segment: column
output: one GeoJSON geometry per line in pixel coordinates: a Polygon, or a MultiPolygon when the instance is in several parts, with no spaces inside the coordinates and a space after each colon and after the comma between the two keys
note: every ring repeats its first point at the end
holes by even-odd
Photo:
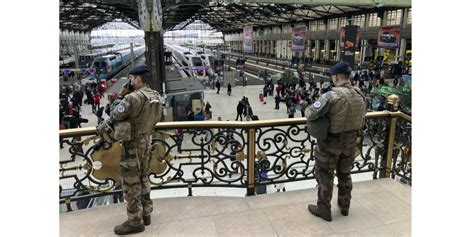
{"type": "Polygon", "coordinates": [[[404,8],[406,9],[403,9],[401,17],[400,28],[403,29],[405,28],[406,24],[407,17],[408,13],[408,8],[404,8]]]}
{"type": "Polygon", "coordinates": [[[377,57],[385,55],[384,54],[384,48],[378,48],[377,55],[378,53],[377,57]]]}
{"type": "Polygon", "coordinates": [[[307,44],[306,43],[305,55],[303,55],[303,59],[305,56],[306,58],[310,58],[311,56],[311,40],[308,39],[306,42],[307,44]]]}
{"type": "Polygon", "coordinates": [[[135,66],[135,56],[134,51],[133,42],[130,43],[131,55],[132,61],[131,63],[133,69],[135,66]]]}
{"type": "Polygon", "coordinates": [[[75,41],[73,44],[74,53],[75,63],[75,67],[78,68],[79,68],[79,54],[78,45],[75,41]]]}
{"type": "Polygon", "coordinates": [[[363,64],[367,53],[367,48],[368,40],[361,40],[361,65],[363,64]]]}
{"type": "Polygon", "coordinates": [[[274,44],[274,40],[271,40],[270,43],[270,51],[271,57],[275,57],[274,44]]]}
{"type": "Polygon", "coordinates": [[[404,62],[406,49],[406,39],[402,38],[400,44],[399,50],[399,54],[397,55],[398,57],[398,61],[400,61],[404,62]]]}
{"type": "Polygon", "coordinates": [[[261,42],[259,39],[257,42],[257,50],[259,56],[261,52],[261,42]]]}
{"type": "Polygon", "coordinates": [[[268,49],[267,40],[264,40],[263,43],[263,54],[266,56],[268,53],[268,49]]]}
{"type": "Polygon", "coordinates": [[[259,53],[259,43],[258,39],[255,43],[255,53],[258,57],[259,53]]]}
{"type": "Polygon", "coordinates": [[[336,62],[339,62],[341,57],[341,48],[339,46],[339,40],[335,40],[336,54],[336,62]]]}
{"type": "Polygon", "coordinates": [[[162,84],[166,81],[164,61],[163,48],[163,36],[162,31],[155,32],[151,31],[145,31],[145,38],[146,50],[145,54],[146,58],[146,64],[150,67],[151,73],[151,78],[148,78],[147,82],[151,88],[160,92],[161,94],[163,91],[162,84]]]}
{"type": "Polygon", "coordinates": [[[151,78],[147,78],[145,79],[152,89],[156,90],[162,93],[165,88],[163,88],[164,83],[166,80],[165,68],[164,64],[163,43],[162,15],[161,4],[160,0],[137,0],[140,25],[145,33],[145,38],[146,50],[145,55],[147,64],[150,68],[151,72],[150,71],[151,78]]]}
{"type": "Polygon", "coordinates": [[[388,12],[386,9],[383,13],[383,15],[381,19],[381,26],[386,26],[387,24],[386,19],[387,21],[387,16],[388,12]]]}
{"type": "Polygon", "coordinates": [[[266,53],[268,57],[270,54],[271,49],[270,48],[270,44],[271,44],[270,40],[267,40],[266,49],[266,53]]]}
{"type": "Polygon", "coordinates": [[[368,57],[372,57],[372,62],[374,61],[374,57],[373,50],[374,50],[372,46],[371,45],[367,45],[366,50],[366,54],[364,54],[368,57]]]}
{"type": "Polygon", "coordinates": [[[294,52],[292,51],[292,47],[291,47],[289,42],[291,41],[286,41],[287,45],[287,59],[291,60],[292,57],[294,52]]]}
{"type": "Polygon", "coordinates": [[[367,29],[368,28],[369,18],[369,14],[364,14],[365,18],[364,19],[364,25],[363,30],[367,29]]]}
{"type": "Polygon", "coordinates": [[[314,56],[315,60],[315,61],[320,59],[320,50],[321,52],[320,44],[320,40],[316,40],[316,44],[315,57],[314,56]]]}
{"type": "Polygon", "coordinates": [[[280,40],[280,49],[281,57],[282,59],[286,59],[286,53],[287,51],[286,46],[287,42],[284,40],[280,40]]]}
{"type": "Polygon", "coordinates": [[[324,56],[324,60],[329,60],[330,50],[329,52],[330,48],[330,44],[329,40],[325,40],[324,51],[325,49],[324,56]]]}

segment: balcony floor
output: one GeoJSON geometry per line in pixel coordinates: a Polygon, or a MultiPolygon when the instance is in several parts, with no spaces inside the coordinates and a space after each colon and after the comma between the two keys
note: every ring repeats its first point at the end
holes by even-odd
{"type": "MultiPolygon", "coordinates": [[[[327,222],[310,214],[307,209],[307,205],[311,203],[316,204],[316,188],[248,197],[186,197],[154,199],[154,211],[152,215],[152,224],[143,232],[132,236],[369,236],[411,236],[411,187],[388,178],[354,183],[350,213],[347,217],[341,215],[337,206],[337,190],[336,186],[333,194],[332,205],[333,222],[327,222]]],[[[60,236],[115,236],[113,230],[114,226],[123,222],[126,216],[124,203],[60,214],[60,236]]]]}

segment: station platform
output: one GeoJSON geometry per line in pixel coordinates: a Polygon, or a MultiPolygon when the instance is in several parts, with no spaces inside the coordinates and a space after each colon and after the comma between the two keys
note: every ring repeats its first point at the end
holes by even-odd
{"type": "MultiPolygon", "coordinates": [[[[230,52],[226,51],[222,54],[227,54],[232,56],[235,57],[239,57],[243,58],[244,57],[248,58],[253,61],[257,59],[269,60],[271,62],[276,62],[279,66],[283,65],[287,65],[287,68],[291,63],[291,59],[273,57],[269,56],[268,56],[246,55],[234,52],[230,52]]],[[[313,62],[311,66],[318,67],[328,69],[332,67],[335,63],[336,62],[328,62],[328,64],[325,64],[313,62]]]]}
{"type": "MultiPolygon", "coordinates": [[[[262,195],[243,197],[183,197],[154,199],[154,210],[152,214],[152,224],[143,232],[132,236],[411,236],[411,187],[389,178],[354,183],[351,205],[349,216],[342,216],[337,207],[337,188],[333,191],[332,208],[333,222],[327,222],[309,213],[307,209],[307,204],[315,204],[317,197],[317,192],[316,188],[262,195]]],[[[106,206],[60,214],[60,236],[114,236],[113,227],[126,220],[126,211],[125,203],[106,206]]]]}

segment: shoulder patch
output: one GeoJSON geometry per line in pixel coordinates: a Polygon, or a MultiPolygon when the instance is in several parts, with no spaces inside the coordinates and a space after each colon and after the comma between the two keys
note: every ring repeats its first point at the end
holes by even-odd
{"type": "Polygon", "coordinates": [[[123,105],[119,105],[117,108],[117,110],[119,113],[123,113],[125,110],[124,106],[123,105]]]}
{"type": "Polygon", "coordinates": [[[312,105],[316,108],[320,108],[321,106],[321,102],[319,101],[317,101],[312,105]]]}

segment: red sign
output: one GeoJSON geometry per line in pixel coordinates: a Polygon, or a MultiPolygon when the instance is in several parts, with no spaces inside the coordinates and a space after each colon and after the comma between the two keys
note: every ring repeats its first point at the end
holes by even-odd
{"type": "Polygon", "coordinates": [[[399,47],[400,37],[400,28],[398,27],[380,27],[379,30],[377,40],[377,46],[380,48],[386,48],[395,49],[399,47]]]}

